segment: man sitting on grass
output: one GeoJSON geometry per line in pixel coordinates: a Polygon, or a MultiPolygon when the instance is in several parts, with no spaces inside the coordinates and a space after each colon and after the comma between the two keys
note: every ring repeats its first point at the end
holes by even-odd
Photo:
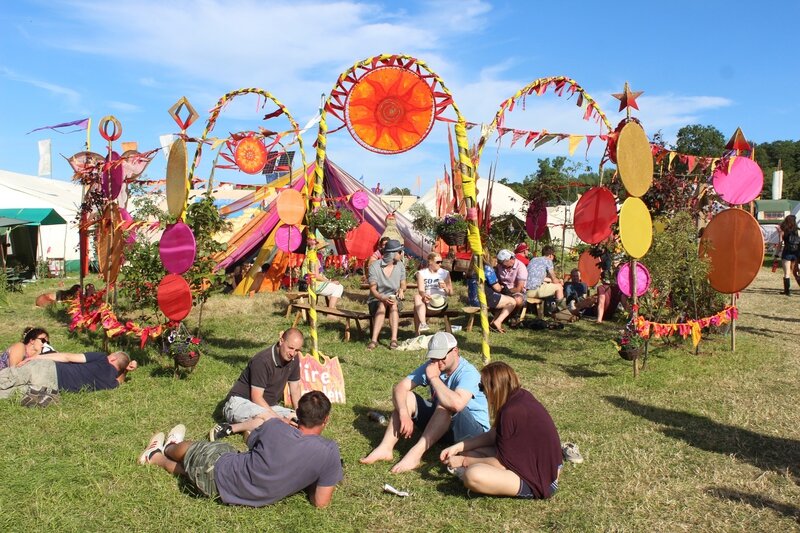
{"type": "Polygon", "coordinates": [[[443,437],[449,443],[457,442],[481,434],[489,429],[489,420],[487,398],[479,389],[480,375],[472,364],[460,357],[455,337],[451,333],[437,332],[428,343],[427,361],[396,385],[393,392],[394,411],[382,441],[369,455],[361,459],[362,464],[371,464],[378,461],[392,461],[393,451],[401,436],[407,439],[411,437],[416,425],[423,431],[420,439],[392,469],[392,473],[400,473],[417,468],[425,451],[443,437]],[[431,400],[425,400],[412,390],[418,386],[430,386],[431,400]]]}
{"type": "Polygon", "coordinates": [[[34,405],[45,406],[51,402],[59,391],[102,390],[115,388],[125,381],[127,372],[137,369],[137,361],[131,361],[126,352],[115,352],[108,355],[101,352],[88,352],[83,354],[63,353],[41,354],[24,361],[20,366],[0,370],[0,398],[9,398],[17,392],[28,392],[23,400],[26,405],[34,405]]]}
{"type": "Polygon", "coordinates": [[[252,432],[247,440],[249,451],[239,454],[231,444],[219,442],[195,442],[183,441],[185,430],[183,425],[175,426],[165,440],[163,433],[155,434],[139,459],[139,464],[155,464],[173,474],[186,476],[197,489],[210,498],[218,498],[225,504],[259,507],[271,504],[285,497],[305,489],[312,504],[319,508],[325,507],[330,503],[336,484],[344,477],[338,444],[319,436],[329,421],[331,402],[321,391],[311,391],[301,397],[297,408],[298,428],[293,427],[274,418],[266,421],[256,418],[247,423],[252,432]]]}
{"type": "Polygon", "coordinates": [[[223,407],[223,414],[227,423],[215,425],[209,432],[209,440],[213,441],[248,429],[245,423],[256,417],[263,421],[276,417],[288,423],[294,416],[294,410],[278,405],[287,382],[294,409],[301,395],[299,360],[297,356],[301,354],[304,341],[303,333],[295,328],[291,328],[282,333],[277,343],[255,355],[251,360],[231,389],[223,407]]]}

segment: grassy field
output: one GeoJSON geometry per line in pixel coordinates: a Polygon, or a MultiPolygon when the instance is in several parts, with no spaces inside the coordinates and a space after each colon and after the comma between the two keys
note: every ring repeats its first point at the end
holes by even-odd
{"type": "MultiPolygon", "coordinates": [[[[300,494],[263,509],[232,508],[193,495],[184,483],[157,468],[136,466],[136,459],[153,432],[184,422],[190,439],[204,438],[227,391],[250,357],[272,341],[291,321],[282,316],[284,298],[261,294],[251,299],[216,295],[204,309],[205,354],[192,376],[175,380],[169,362],[152,352],[138,355],[143,366],[117,391],[62,395],[61,404],[44,409],[27,409],[7,400],[0,402],[3,447],[0,453],[0,531],[214,531],[573,531],[800,531],[800,426],[795,409],[800,403],[799,295],[788,298],[779,294],[780,276],[766,268],[741,298],[735,353],[730,350],[730,337],[713,336],[704,341],[697,356],[688,343],[654,341],[646,370],[634,380],[630,364],[620,359],[609,342],[621,325],[583,321],[559,331],[516,331],[491,337],[493,358],[508,362],[552,414],[563,441],[577,442],[586,460],[582,465],[566,465],[557,495],[547,502],[468,497],[458,482],[439,467],[437,447],[418,472],[390,475],[388,462],[364,467],[357,461],[380,440],[383,428],[366,419],[369,409],[389,411],[391,385],[422,361],[422,352],[391,352],[384,346],[367,352],[365,336],[341,344],[342,323],[323,319],[319,337],[324,352],[341,358],[347,385],[347,405],[336,405],[326,436],[340,443],[346,474],[329,509],[318,511],[300,494]],[[404,499],[381,493],[386,482],[412,495],[404,499]]],[[[0,308],[0,346],[16,341],[25,325],[42,325],[50,330],[51,342],[62,351],[82,351],[99,347],[99,339],[68,334],[63,314],[33,307],[34,296],[57,285],[51,281],[26,286],[23,295],[11,295],[7,306],[0,308]]],[[[480,367],[480,332],[456,334],[467,358],[480,367]]],[[[410,324],[400,334],[411,336],[410,324]]]]}

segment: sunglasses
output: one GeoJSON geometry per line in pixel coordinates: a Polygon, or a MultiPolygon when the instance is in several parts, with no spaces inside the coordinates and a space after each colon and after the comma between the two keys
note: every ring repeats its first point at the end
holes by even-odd
{"type": "Polygon", "coordinates": [[[439,261],[435,261],[433,262],[437,264],[441,264],[444,262],[441,260],[437,260],[439,261]]]}

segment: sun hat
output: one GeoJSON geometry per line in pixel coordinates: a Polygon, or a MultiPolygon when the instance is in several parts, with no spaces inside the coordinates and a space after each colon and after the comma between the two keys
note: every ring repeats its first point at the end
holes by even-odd
{"type": "Polygon", "coordinates": [[[523,242],[523,243],[518,244],[514,250],[515,253],[521,253],[527,251],[528,251],[529,247],[528,247],[527,243],[523,242]]]}
{"type": "Polygon", "coordinates": [[[498,252],[497,256],[497,260],[500,261],[505,261],[514,258],[514,254],[510,251],[506,249],[502,249],[498,252]]]}
{"type": "Polygon", "coordinates": [[[447,300],[444,295],[438,294],[434,294],[430,296],[430,300],[427,304],[427,309],[431,311],[440,311],[446,308],[448,304],[447,300]]]}
{"type": "Polygon", "coordinates": [[[398,241],[394,239],[390,239],[386,244],[383,250],[384,253],[403,251],[403,245],[398,241]]]}
{"type": "Polygon", "coordinates": [[[438,360],[444,359],[449,351],[458,346],[455,338],[451,333],[443,332],[438,332],[433,335],[428,344],[427,359],[438,360]]]}

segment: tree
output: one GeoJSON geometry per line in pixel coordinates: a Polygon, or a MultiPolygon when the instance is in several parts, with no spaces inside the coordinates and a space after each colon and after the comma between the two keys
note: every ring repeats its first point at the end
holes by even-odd
{"type": "Polygon", "coordinates": [[[574,202],[584,189],[583,185],[599,181],[598,175],[594,173],[586,173],[591,169],[586,165],[574,162],[561,155],[553,159],[547,158],[538,160],[538,170],[533,174],[526,176],[522,182],[511,182],[505,178],[499,180],[499,182],[510,187],[528,201],[541,201],[549,205],[555,205],[574,202]],[[578,175],[582,170],[583,174],[578,175]]]}
{"type": "Polygon", "coordinates": [[[757,145],[755,151],[756,161],[764,172],[764,186],[762,193],[762,198],[772,198],[771,190],[773,174],[777,169],[779,161],[784,174],[782,198],[800,200],[800,141],[782,140],[757,145]]]}
{"type": "Polygon", "coordinates": [[[725,150],[726,140],[723,134],[715,127],[711,125],[689,125],[681,128],[678,132],[675,147],[676,151],[684,154],[707,157],[718,157],[722,155],[725,150]]]}
{"type": "Polygon", "coordinates": [[[412,194],[410,189],[406,187],[402,188],[396,187],[394,187],[386,194],[391,195],[399,195],[408,196],[412,194]]]}

